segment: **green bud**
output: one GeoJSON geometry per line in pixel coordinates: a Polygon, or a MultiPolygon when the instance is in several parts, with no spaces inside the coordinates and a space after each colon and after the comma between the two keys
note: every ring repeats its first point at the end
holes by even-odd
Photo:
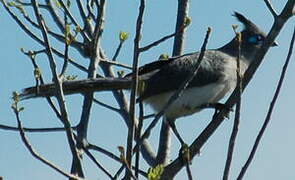
{"type": "Polygon", "coordinates": [[[15,103],[18,103],[20,100],[19,95],[15,90],[12,94],[12,98],[15,103]]]}
{"type": "Polygon", "coordinates": [[[149,168],[148,171],[148,180],[160,180],[161,178],[161,176],[164,170],[164,166],[161,164],[160,164],[152,168],[149,168]]]}
{"type": "Polygon", "coordinates": [[[62,7],[59,1],[60,0],[54,0],[54,2],[57,8],[61,8],[62,7]]]}
{"type": "Polygon", "coordinates": [[[192,21],[192,19],[190,17],[186,16],[184,22],[184,26],[186,27],[190,25],[192,21]]]}
{"type": "Polygon", "coordinates": [[[121,31],[120,30],[119,37],[120,41],[123,42],[128,39],[129,35],[129,33],[121,31]]]}
{"type": "Polygon", "coordinates": [[[161,54],[158,59],[161,60],[168,60],[169,59],[169,55],[167,54],[161,54]]]}

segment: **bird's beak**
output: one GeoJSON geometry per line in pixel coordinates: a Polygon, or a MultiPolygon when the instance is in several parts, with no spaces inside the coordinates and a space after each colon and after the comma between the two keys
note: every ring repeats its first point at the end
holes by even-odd
{"type": "Polygon", "coordinates": [[[278,43],[275,41],[274,41],[271,46],[273,47],[278,46],[278,43]]]}

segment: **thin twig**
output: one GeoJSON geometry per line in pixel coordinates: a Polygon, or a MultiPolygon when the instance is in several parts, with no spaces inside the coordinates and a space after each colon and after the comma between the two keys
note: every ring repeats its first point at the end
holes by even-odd
{"type": "Polygon", "coordinates": [[[193,180],[192,174],[190,166],[190,163],[188,162],[186,162],[186,166],[185,164],[186,168],[187,175],[189,180],[193,180]]]}
{"type": "MultiPolygon", "coordinates": [[[[140,0],[139,12],[136,23],[136,34],[134,40],[133,62],[133,69],[132,82],[130,100],[129,117],[130,125],[128,128],[126,158],[129,167],[133,166],[132,165],[133,145],[133,144],[135,128],[136,114],[135,115],[136,107],[136,97],[138,86],[138,68],[140,51],[139,50],[140,46],[140,42],[142,30],[143,18],[145,7],[145,0],[140,0]]],[[[126,180],[129,180],[131,175],[127,168],[125,176],[126,180]]]]}
{"type": "Polygon", "coordinates": [[[267,7],[275,19],[277,16],[278,16],[270,1],[268,0],[264,0],[265,3],[267,7]]]}
{"type": "Polygon", "coordinates": [[[96,21],[97,22],[94,30],[94,34],[93,36],[94,40],[93,45],[94,49],[93,49],[97,56],[99,55],[100,43],[101,36],[103,31],[105,18],[105,12],[106,4],[105,0],[101,0],[100,3],[100,5],[98,9],[98,15],[96,21]]]}
{"type": "Polygon", "coordinates": [[[119,45],[118,46],[112,59],[113,61],[117,61],[116,60],[119,54],[121,49],[124,42],[125,41],[120,41],[119,45]]]}
{"type": "MultiPolygon", "coordinates": [[[[36,35],[24,24],[22,22],[15,14],[15,13],[12,12],[8,6],[7,7],[6,1],[3,1],[3,5],[5,9],[9,14],[15,21],[19,26],[27,35],[40,44],[45,47],[45,42],[42,40],[36,35]]],[[[69,61],[72,65],[85,72],[87,71],[86,68],[79,64],[74,61],[75,60],[69,59],[69,61]]],[[[64,55],[60,52],[54,48],[52,47],[51,46],[52,52],[61,57],[64,57],[64,55]]]]}
{"type": "MultiPolygon", "coordinates": [[[[100,49],[100,43],[104,24],[105,12],[106,5],[104,4],[105,0],[102,0],[103,4],[100,9],[99,11],[99,15],[97,21],[93,38],[92,43],[93,46],[91,48],[92,53],[90,57],[90,61],[87,72],[88,74],[87,78],[91,79],[95,78],[97,74],[97,67],[101,58],[99,53],[100,49]]],[[[78,137],[77,138],[77,144],[78,148],[80,148],[84,146],[87,139],[88,126],[93,102],[94,95],[93,92],[89,92],[84,95],[84,97],[82,111],[80,121],[78,125],[77,132],[78,137]]]]}
{"type": "MultiPolygon", "coordinates": [[[[136,133],[136,137],[135,137],[137,140],[140,139],[141,132],[143,127],[144,110],[143,103],[141,100],[139,103],[139,120],[138,120],[139,122],[138,127],[136,133]]],[[[139,173],[139,168],[140,156],[140,152],[141,148],[139,146],[137,153],[136,151],[135,164],[135,175],[138,179],[139,173]]]]}
{"type": "MultiPolygon", "coordinates": [[[[38,132],[61,132],[65,131],[65,128],[64,127],[60,127],[46,128],[27,128],[23,127],[23,131],[28,132],[33,132],[31,133],[38,132]]],[[[11,126],[4,125],[0,124],[0,129],[11,131],[19,131],[19,128],[11,126]]],[[[74,130],[76,129],[76,126],[72,126],[74,127],[70,127],[74,130]]]]}
{"type": "Polygon", "coordinates": [[[55,4],[54,0],[45,0],[49,7],[49,13],[51,16],[53,20],[56,24],[58,28],[59,28],[62,33],[64,33],[65,27],[65,25],[62,18],[59,15],[57,10],[56,3],[55,4]]]}
{"type": "Polygon", "coordinates": [[[109,157],[119,162],[121,162],[121,159],[117,156],[109,151],[106,150],[100,147],[93,144],[89,143],[87,147],[87,149],[95,151],[97,151],[104,154],[109,157]]]}
{"type": "Polygon", "coordinates": [[[288,53],[284,66],[283,66],[279,81],[275,92],[273,98],[271,102],[265,119],[263,125],[260,130],[256,138],[255,142],[253,146],[250,154],[247,160],[239,174],[237,180],[242,180],[243,177],[246,171],[253,159],[259,144],[262,137],[270,121],[272,113],[274,108],[281,89],[290,60],[293,50],[293,48],[295,40],[295,26],[294,29],[288,52],[288,53]]]}
{"type": "MultiPolygon", "coordinates": [[[[237,59],[236,57],[237,65],[236,77],[237,79],[237,85],[236,85],[239,90],[238,93],[238,97],[235,112],[234,124],[233,127],[229,142],[228,149],[227,157],[223,175],[223,180],[228,180],[230,168],[233,156],[234,148],[239,126],[240,120],[241,101],[242,89],[242,84],[240,66],[241,46],[242,39],[241,33],[234,32],[236,33],[237,52],[237,59]]],[[[235,32],[235,28],[234,26],[234,30],[235,32]]]]}
{"type": "Polygon", "coordinates": [[[25,134],[24,129],[22,125],[22,123],[19,116],[19,113],[17,105],[16,106],[14,110],[14,114],[15,113],[18,126],[18,128],[21,138],[24,143],[26,147],[32,155],[34,157],[39,160],[43,163],[50,167],[59,173],[68,178],[77,179],[77,180],[82,179],[78,177],[68,173],[64,171],[52,163],[48,161],[48,160],[44,158],[36,152],[28,140],[25,134]]]}
{"type": "Polygon", "coordinates": [[[120,111],[120,109],[115,108],[98,100],[95,98],[93,98],[93,100],[96,104],[101,105],[101,106],[116,112],[119,113],[120,111]]]}
{"type": "Polygon", "coordinates": [[[68,22],[67,21],[67,15],[68,14],[64,13],[64,21],[66,25],[66,28],[64,35],[64,43],[65,47],[64,54],[64,61],[63,66],[61,72],[59,76],[62,77],[65,73],[68,66],[69,52],[69,47],[70,43],[69,40],[70,42],[69,37],[70,39],[69,34],[71,33],[67,31],[71,31],[67,28],[67,26],[69,26],[68,22]]]}
{"type": "Polygon", "coordinates": [[[91,22],[86,15],[85,9],[83,5],[83,1],[82,0],[78,0],[77,2],[76,0],[78,8],[81,16],[84,23],[84,31],[85,29],[89,36],[92,36],[93,32],[93,28],[94,29],[92,24],[91,23],[91,22]]]}
{"type": "MultiPolygon", "coordinates": [[[[35,57],[36,59],[35,55],[42,52],[46,52],[46,48],[45,50],[43,50],[32,52],[35,54],[33,55],[28,52],[24,52],[31,60],[32,64],[34,68],[34,72],[40,70],[40,69],[36,62],[35,57]]],[[[46,97],[46,99],[48,103],[52,109],[55,113],[58,118],[61,119],[61,116],[55,105],[52,101],[50,97],[46,97]]],[[[34,73],[36,81],[36,86],[38,92],[38,87],[37,87],[39,80],[42,86],[43,84],[44,86],[44,80],[41,72],[40,71],[36,77],[36,74],[34,73]]]]}
{"type": "Polygon", "coordinates": [[[146,51],[153,47],[154,47],[167,40],[170,38],[174,37],[177,33],[176,31],[175,33],[173,33],[169,35],[165,36],[158,40],[150,44],[145,46],[146,47],[141,47],[139,50],[142,52],[146,51]]]}
{"type": "Polygon", "coordinates": [[[124,169],[124,165],[122,165],[115,174],[113,178],[114,180],[118,180],[117,179],[124,169]]]}
{"type": "Polygon", "coordinates": [[[110,178],[112,178],[112,175],[102,166],[104,165],[101,165],[91,153],[85,148],[83,148],[84,151],[89,158],[94,162],[96,166],[100,169],[110,178]]]}
{"type": "MultiPolygon", "coordinates": [[[[87,7],[86,5],[88,13],[87,17],[93,19],[91,20],[95,20],[95,16],[93,12],[94,1],[92,0],[88,0],[87,3],[87,7]]],[[[97,8],[99,8],[98,6],[97,8]]]]}
{"type": "MultiPolygon", "coordinates": [[[[58,0],[58,1],[61,5],[65,12],[71,20],[75,26],[80,27],[81,27],[78,23],[77,21],[70,11],[66,5],[65,5],[63,0],[58,0]]],[[[90,40],[90,39],[87,34],[83,31],[81,31],[81,35],[83,36],[84,40],[86,40],[88,43],[90,40]]]]}
{"type": "Polygon", "coordinates": [[[38,4],[36,0],[32,0],[35,15],[41,28],[41,30],[44,40],[46,46],[47,54],[49,61],[50,67],[51,69],[54,82],[57,88],[56,94],[61,113],[61,120],[65,127],[68,141],[72,154],[73,158],[73,162],[75,162],[75,164],[73,164],[74,169],[73,174],[78,173],[79,177],[84,177],[81,163],[79,155],[77,150],[76,147],[73,134],[70,123],[65,102],[65,98],[63,92],[62,86],[62,82],[59,80],[56,68],[55,60],[54,60],[51,48],[49,41],[45,23],[39,11],[38,4]]]}
{"type": "Polygon", "coordinates": [[[114,61],[116,60],[101,59],[101,61],[100,59],[101,63],[106,63],[111,65],[115,65],[116,66],[121,67],[132,70],[132,69],[133,68],[128,65],[123,64],[119,62],[114,61]]]}

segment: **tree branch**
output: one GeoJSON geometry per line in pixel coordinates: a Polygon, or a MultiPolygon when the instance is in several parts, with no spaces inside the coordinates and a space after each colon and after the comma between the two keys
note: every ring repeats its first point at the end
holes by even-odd
{"type": "Polygon", "coordinates": [[[235,112],[234,124],[233,127],[229,142],[228,149],[227,157],[223,175],[223,180],[228,180],[230,168],[233,156],[234,149],[236,137],[237,137],[240,120],[241,101],[242,89],[242,84],[240,66],[241,46],[242,38],[241,33],[237,33],[235,30],[235,27],[233,27],[236,34],[237,54],[237,59],[236,57],[237,65],[237,71],[236,73],[237,83],[236,87],[238,88],[238,97],[235,112]]]}
{"type": "Polygon", "coordinates": [[[39,155],[34,149],[28,140],[25,134],[24,129],[22,125],[22,123],[20,119],[19,114],[20,110],[19,112],[18,108],[16,103],[16,107],[14,109],[14,113],[15,113],[18,126],[18,128],[17,128],[20,134],[22,140],[26,147],[32,155],[34,157],[40,161],[53,169],[64,176],[70,178],[78,180],[82,178],[80,178],[74,175],[70,174],[69,174],[58,167],[50,162],[46,159],[39,155]]]}
{"type": "Polygon", "coordinates": [[[68,116],[67,109],[65,104],[65,100],[62,87],[62,83],[58,77],[55,61],[54,59],[48,37],[45,23],[39,11],[38,4],[36,0],[32,0],[34,11],[40,27],[41,27],[42,33],[46,47],[47,54],[49,61],[50,66],[52,73],[54,83],[57,88],[56,94],[61,113],[61,120],[64,125],[66,129],[66,132],[69,145],[72,153],[74,164],[73,163],[74,171],[71,172],[75,174],[77,173],[79,177],[84,177],[84,176],[80,159],[75,143],[73,134],[68,116]]]}
{"type": "Polygon", "coordinates": [[[253,146],[250,154],[247,160],[239,174],[237,180],[242,180],[243,177],[246,172],[246,171],[253,159],[259,144],[262,137],[270,121],[273,110],[281,89],[284,79],[291,56],[292,55],[295,38],[295,26],[294,29],[291,42],[290,41],[290,45],[287,57],[281,73],[280,77],[275,93],[271,102],[265,119],[262,127],[259,132],[259,133],[256,138],[255,142],[253,146]]]}

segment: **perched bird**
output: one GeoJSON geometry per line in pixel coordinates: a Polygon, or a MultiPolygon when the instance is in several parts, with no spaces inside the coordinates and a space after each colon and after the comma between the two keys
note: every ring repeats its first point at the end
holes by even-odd
{"type": "MultiPolygon", "coordinates": [[[[209,103],[216,103],[236,87],[237,77],[236,73],[237,63],[236,59],[238,52],[237,44],[234,39],[225,45],[217,49],[206,50],[202,61],[196,75],[180,97],[169,107],[164,115],[168,119],[176,119],[180,117],[190,115],[201,110],[199,107],[209,103]]],[[[139,68],[139,79],[144,85],[139,94],[139,99],[148,104],[157,112],[161,111],[172,95],[192,72],[200,53],[196,52],[176,57],[172,57],[164,61],[158,61],[147,64],[139,68]]],[[[240,70],[243,74],[254,59],[254,55],[264,41],[266,36],[256,25],[239,13],[235,12],[234,16],[245,26],[241,33],[240,70]]],[[[65,94],[80,93],[84,93],[87,91],[110,90],[119,89],[126,89],[130,88],[130,74],[124,78],[123,83],[118,81],[120,85],[114,88],[109,87],[102,88],[98,87],[95,80],[79,81],[80,84],[74,81],[63,83],[65,94]]],[[[36,87],[27,88],[20,96],[24,99],[42,96],[50,96],[54,95],[54,84],[41,86],[37,89],[36,87]]],[[[276,46],[275,42],[272,46],[276,46]]]]}
{"type": "MultiPolygon", "coordinates": [[[[193,79],[183,93],[182,96],[175,100],[165,113],[165,117],[171,120],[184,116],[190,115],[201,110],[200,107],[209,103],[212,104],[216,103],[236,87],[237,79],[236,66],[238,51],[237,44],[233,38],[229,43],[217,49],[206,50],[198,71],[193,79]]],[[[196,52],[177,57],[173,57],[167,60],[154,62],[146,65],[139,69],[139,78],[145,82],[144,89],[140,94],[139,98],[150,105],[157,112],[161,111],[172,95],[193,71],[193,67],[197,62],[200,52],[196,52]]],[[[259,49],[265,39],[266,35],[256,25],[239,13],[235,12],[234,15],[245,27],[241,33],[240,72],[243,74],[246,70],[252,61],[255,61],[254,56],[255,52],[259,49]]],[[[272,46],[276,46],[275,42],[272,46]]]]}

